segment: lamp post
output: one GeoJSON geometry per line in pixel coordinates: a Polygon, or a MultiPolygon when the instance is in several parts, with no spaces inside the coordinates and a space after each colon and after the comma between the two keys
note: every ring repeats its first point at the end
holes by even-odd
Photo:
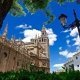
{"type": "Polygon", "coordinates": [[[59,17],[59,19],[61,22],[62,27],[65,29],[71,29],[69,28],[73,29],[77,27],[79,35],[80,38],[80,21],[77,17],[75,10],[73,10],[74,15],[75,19],[74,22],[73,22],[69,25],[67,25],[67,16],[65,14],[61,14],[59,17]]]}

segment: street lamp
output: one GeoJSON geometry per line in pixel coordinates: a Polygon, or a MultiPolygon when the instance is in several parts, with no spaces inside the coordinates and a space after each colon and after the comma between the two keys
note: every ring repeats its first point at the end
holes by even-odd
{"type": "Polygon", "coordinates": [[[63,28],[65,29],[69,29],[69,28],[73,29],[77,27],[79,35],[80,38],[80,20],[77,18],[75,10],[73,10],[74,15],[75,19],[74,22],[73,22],[69,25],[67,27],[67,16],[65,14],[61,14],[59,17],[59,19],[63,28]]]}
{"type": "Polygon", "coordinates": [[[65,28],[64,26],[66,26],[67,20],[67,16],[65,14],[61,14],[59,17],[60,22],[61,20],[61,25],[65,28]]]}

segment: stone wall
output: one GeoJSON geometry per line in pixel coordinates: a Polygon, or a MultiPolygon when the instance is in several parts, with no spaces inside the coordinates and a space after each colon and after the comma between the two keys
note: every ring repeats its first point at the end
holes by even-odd
{"type": "Polygon", "coordinates": [[[23,68],[24,69],[28,69],[29,70],[30,61],[31,61],[29,56],[25,55],[26,54],[22,54],[10,47],[0,42],[0,71],[5,72],[6,71],[17,70],[23,68]]]}

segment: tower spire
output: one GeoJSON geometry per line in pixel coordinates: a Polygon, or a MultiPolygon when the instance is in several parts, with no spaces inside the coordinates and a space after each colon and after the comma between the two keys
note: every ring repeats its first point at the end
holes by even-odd
{"type": "Polygon", "coordinates": [[[11,40],[13,42],[15,42],[15,37],[16,36],[12,35],[11,40]]]}
{"type": "Polygon", "coordinates": [[[44,24],[42,27],[42,31],[46,31],[46,28],[44,24]]]}
{"type": "Polygon", "coordinates": [[[8,24],[6,24],[6,26],[2,35],[2,37],[6,38],[8,30],[8,24]]]}
{"type": "Polygon", "coordinates": [[[42,26],[41,36],[43,37],[47,37],[47,34],[45,25],[42,26]]]}

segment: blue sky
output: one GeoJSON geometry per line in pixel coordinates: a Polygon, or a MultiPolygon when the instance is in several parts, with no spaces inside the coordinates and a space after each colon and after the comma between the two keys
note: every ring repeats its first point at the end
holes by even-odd
{"type": "MultiPolygon", "coordinates": [[[[80,5],[79,5],[75,3],[66,3],[61,6],[55,2],[51,2],[48,6],[48,7],[55,16],[55,17],[54,21],[46,26],[47,30],[49,33],[49,38],[51,35],[50,46],[50,65],[51,71],[54,71],[60,68],[60,66],[62,66],[67,60],[69,58],[74,54],[75,54],[75,52],[79,50],[80,46],[80,40],[78,36],[77,30],[76,28],[71,31],[72,30],[67,30],[63,31],[65,30],[61,27],[60,21],[58,20],[58,16],[62,13],[66,14],[68,17],[68,24],[69,24],[74,21],[73,9],[75,9],[76,12],[79,19],[80,19],[80,5]]],[[[44,12],[39,10],[34,14],[32,16],[29,12],[26,16],[17,17],[11,16],[12,15],[8,14],[4,22],[3,27],[0,32],[1,35],[4,29],[6,24],[8,23],[9,27],[8,28],[8,38],[10,39],[12,35],[15,35],[16,39],[22,38],[20,39],[25,40],[23,39],[27,40],[32,37],[34,35],[30,35],[31,37],[26,37],[30,34],[27,34],[27,31],[31,31],[29,32],[32,33],[35,31],[34,37],[35,36],[37,32],[39,35],[41,28],[42,30],[42,26],[45,20],[46,22],[47,18],[48,17],[46,17],[44,12]]]]}

